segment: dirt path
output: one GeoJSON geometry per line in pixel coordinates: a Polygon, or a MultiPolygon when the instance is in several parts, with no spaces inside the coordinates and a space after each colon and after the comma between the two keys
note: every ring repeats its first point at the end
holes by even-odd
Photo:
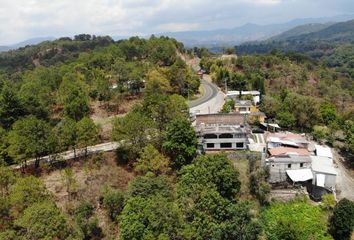
{"type": "Polygon", "coordinates": [[[343,198],[346,198],[350,200],[354,201],[354,171],[346,168],[345,167],[342,161],[342,157],[338,154],[338,152],[334,150],[333,152],[334,152],[335,161],[338,167],[337,169],[338,173],[336,181],[337,189],[337,197],[339,200],[343,198]]]}

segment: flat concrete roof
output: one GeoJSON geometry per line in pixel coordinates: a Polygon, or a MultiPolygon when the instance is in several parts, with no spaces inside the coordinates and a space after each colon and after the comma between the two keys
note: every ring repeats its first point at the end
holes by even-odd
{"type": "Polygon", "coordinates": [[[238,113],[221,113],[217,114],[210,114],[196,115],[196,124],[197,126],[201,124],[209,125],[213,124],[224,125],[245,125],[246,123],[246,119],[245,115],[238,113]]]}
{"type": "Polygon", "coordinates": [[[216,133],[214,134],[232,133],[230,134],[237,133],[248,133],[249,131],[250,130],[246,127],[238,125],[221,125],[217,124],[211,125],[206,125],[202,124],[198,126],[197,125],[196,130],[199,132],[203,134],[211,134],[216,133]]]}
{"type": "Polygon", "coordinates": [[[312,164],[312,166],[311,167],[314,172],[317,172],[326,174],[337,175],[337,172],[335,168],[334,167],[332,159],[331,159],[327,157],[315,156],[311,156],[312,164]]]}
{"type": "Polygon", "coordinates": [[[269,162],[280,163],[309,163],[311,162],[311,158],[308,156],[289,155],[284,155],[286,156],[274,156],[267,159],[265,159],[269,162]]]}

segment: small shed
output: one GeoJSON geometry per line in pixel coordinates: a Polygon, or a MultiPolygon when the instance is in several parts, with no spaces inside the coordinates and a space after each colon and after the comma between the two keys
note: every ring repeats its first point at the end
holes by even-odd
{"type": "Polygon", "coordinates": [[[325,157],[332,159],[333,159],[333,155],[331,150],[332,149],[326,146],[317,145],[316,143],[315,148],[316,156],[325,157]]]}
{"type": "Polygon", "coordinates": [[[329,189],[335,189],[337,172],[333,165],[332,159],[331,159],[327,157],[315,156],[311,156],[311,162],[312,160],[311,168],[314,174],[313,183],[313,184],[317,186],[322,187],[329,189]]]}

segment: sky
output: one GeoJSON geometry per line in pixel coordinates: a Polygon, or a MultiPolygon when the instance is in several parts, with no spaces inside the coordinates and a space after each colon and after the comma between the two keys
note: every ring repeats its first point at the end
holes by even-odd
{"type": "Polygon", "coordinates": [[[354,13],[354,0],[0,0],[0,45],[10,45],[30,38],[41,37],[56,37],[71,36],[82,33],[117,36],[145,35],[154,33],[180,31],[199,30],[207,30],[236,27],[248,23],[264,24],[281,23],[298,18],[312,18],[333,16],[354,13]]]}

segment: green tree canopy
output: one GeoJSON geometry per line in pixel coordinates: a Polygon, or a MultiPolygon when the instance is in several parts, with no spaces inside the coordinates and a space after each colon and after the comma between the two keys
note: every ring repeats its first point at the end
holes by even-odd
{"type": "Polygon", "coordinates": [[[83,117],[78,123],[77,121],[77,140],[76,142],[78,147],[84,147],[87,155],[87,148],[88,146],[96,144],[98,141],[99,135],[99,131],[97,127],[91,118],[87,117],[83,117]]]}
{"type": "Polygon", "coordinates": [[[190,163],[196,154],[197,143],[197,139],[196,134],[189,120],[182,118],[176,118],[170,122],[167,126],[165,140],[163,144],[163,148],[166,153],[170,158],[171,160],[172,167],[176,169],[180,169],[181,167],[190,163]]]}
{"type": "Polygon", "coordinates": [[[329,220],[329,231],[335,240],[350,240],[354,230],[354,202],[351,201],[347,199],[341,199],[334,208],[333,213],[329,220]]]}
{"type": "Polygon", "coordinates": [[[135,171],[139,172],[141,174],[146,174],[147,172],[151,172],[155,174],[165,174],[170,170],[169,167],[169,160],[158,151],[153,145],[149,144],[143,150],[140,155],[140,157],[135,164],[135,171]]]}
{"type": "Polygon", "coordinates": [[[11,86],[7,84],[5,84],[2,88],[0,94],[0,126],[1,126],[7,129],[8,128],[21,117],[25,115],[25,109],[21,100],[18,95],[14,90],[15,86],[11,86]]]}
{"type": "Polygon", "coordinates": [[[71,147],[75,149],[78,137],[77,124],[74,119],[69,118],[65,118],[60,122],[58,123],[55,129],[55,134],[57,135],[58,139],[58,143],[60,147],[61,150],[65,150],[70,148],[71,147]]]}
{"type": "Polygon", "coordinates": [[[77,121],[81,120],[84,117],[88,115],[90,110],[89,105],[89,101],[88,97],[87,88],[84,83],[81,75],[75,74],[77,75],[71,74],[72,75],[65,76],[60,86],[59,93],[59,98],[64,105],[64,112],[65,116],[69,117],[77,121]]]}
{"type": "Polygon", "coordinates": [[[153,240],[156,239],[177,239],[181,236],[183,220],[179,210],[176,204],[161,196],[154,196],[150,198],[145,198],[138,196],[129,199],[119,218],[120,222],[120,239],[124,240],[137,239],[153,240]]]}
{"type": "Polygon", "coordinates": [[[137,154],[149,143],[153,142],[156,134],[154,122],[139,111],[132,111],[125,116],[121,118],[117,118],[114,120],[112,134],[112,139],[121,143],[121,144],[130,146],[133,152],[137,154]]]}
{"type": "Polygon", "coordinates": [[[215,154],[217,155],[200,156],[195,159],[191,164],[186,166],[182,168],[180,172],[180,177],[177,186],[178,194],[181,196],[193,196],[197,197],[199,193],[198,191],[206,188],[212,188],[216,190],[221,196],[227,199],[232,200],[236,199],[239,192],[241,184],[239,180],[239,174],[237,170],[233,167],[225,154],[215,154]]]}
{"type": "Polygon", "coordinates": [[[156,124],[157,128],[162,132],[166,130],[166,126],[175,118],[188,118],[188,111],[189,113],[188,106],[184,98],[178,95],[174,94],[175,95],[170,95],[154,93],[154,94],[145,97],[142,107],[142,110],[145,115],[150,117],[156,124]]]}
{"type": "Polygon", "coordinates": [[[336,108],[333,104],[325,103],[320,106],[320,112],[322,120],[324,124],[328,125],[337,119],[337,113],[336,108]]]}
{"type": "Polygon", "coordinates": [[[48,123],[42,120],[40,120],[32,116],[30,116],[19,120],[13,125],[12,129],[9,133],[8,140],[10,144],[9,149],[9,154],[18,162],[25,162],[30,158],[35,158],[37,168],[39,165],[39,159],[47,154],[51,153],[53,149],[53,142],[55,138],[48,123]]]}
{"type": "Polygon", "coordinates": [[[270,208],[266,209],[262,214],[262,220],[265,234],[269,240],[282,240],[286,239],[291,240],[326,239],[330,240],[331,238],[327,232],[325,221],[326,221],[324,213],[319,206],[315,207],[305,202],[296,201],[288,203],[273,203],[270,208]]]}
{"type": "Polygon", "coordinates": [[[125,204],[125,197],[124,193],[120,191],[116,191],[111,189],[109,189],[104,193],[103,198],[103,206],[107,209],[109,217],[110,217],[112,221],[117,221],[118,219],[119,214],[121,213],[125,204]]]}
{"type": "Polygon", "coordinates": [[[18,178],[14,184],[11,189],[10,200],[12,207],[18,212],[22,212],[26,208],[35,203],[42,202],[48,198],[48,195],[45,186],[41,180],[32,176],[28,176],[30,177],[18,178]]]}
{"type": "Polygon", "coordinates": [[[136,179],[129,183],[129,192],[132,197],[138,196],[146,198],[159,195],[165,198],[172,199],[173,197],[173,188],[170,180],[165,176],[164,175],[156,176],[150,173],[145,176],[140,176],[136,178],[136,179]]]}
{"type": "Polygon", "coordinates": [[[15,225],[23,229],[25,233],[23,234],[26,239],[75,239],[75,233],[71,226],[66,218],[54,204],[49,202],[43,202],[34,204],[25,210],[23,215],[15,221],[15,225]]]}

